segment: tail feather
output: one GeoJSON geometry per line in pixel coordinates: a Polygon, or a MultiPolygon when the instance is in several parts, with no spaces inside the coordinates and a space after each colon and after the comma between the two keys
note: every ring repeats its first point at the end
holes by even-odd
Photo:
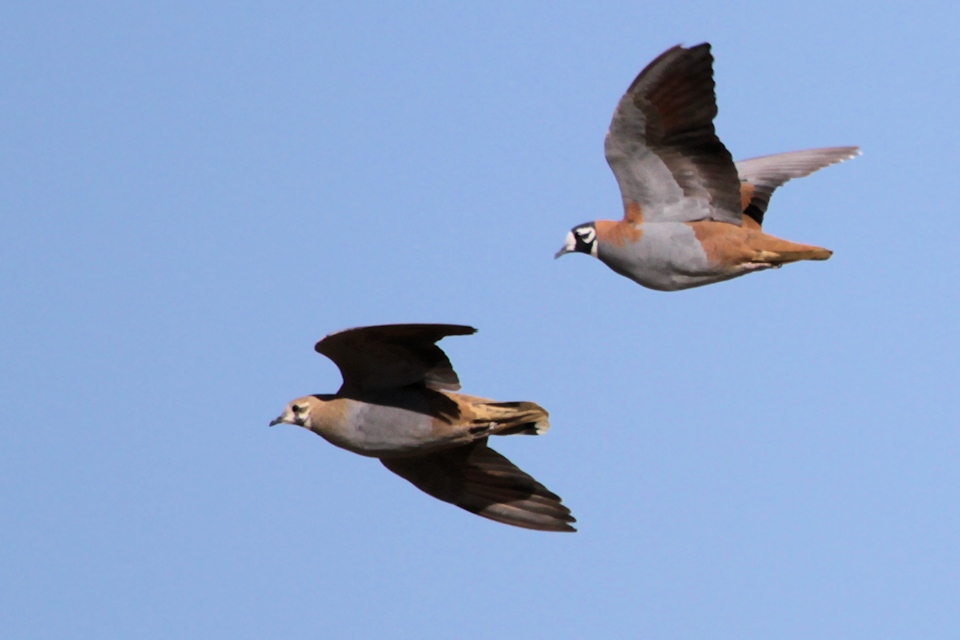
{"type": "Polygon", "coordinates": [[[484,402],[474,406],[476,410],[488,420],[497,424],[494,435],[541,435],[549,429],[549,415],[547,411],[535,403],[531,402],[517,401],[519,402],[484,402]]]}
{"type": "Polygon", "coordinates": [[[792,262],[806,260],[818,260],[820,261],[829,259],[832,255],[832,251],[822,248],[815,248],[807,250],[794,252],[787,252],[780,254],[784,258],[784,262],[792,262]]]}
{"type": "Polygon", "coordinates": [[[752,259],[753,262],[760,262],[778,266],[787,263],[805,260],[826,260],[832,256],[832,251],[824,248],[791,242],[767,234],[758,233],[750,235],[749,245],[757,252],[752,259]]]}

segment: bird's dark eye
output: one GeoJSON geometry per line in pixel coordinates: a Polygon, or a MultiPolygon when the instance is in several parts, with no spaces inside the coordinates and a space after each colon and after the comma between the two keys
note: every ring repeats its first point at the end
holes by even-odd
{"type": "Polygon", "coordinates": [[[301,410],[301,408],[299,405],[295,404],[291,406],[291,408],[293,412],[298,414],[301,410]]]}

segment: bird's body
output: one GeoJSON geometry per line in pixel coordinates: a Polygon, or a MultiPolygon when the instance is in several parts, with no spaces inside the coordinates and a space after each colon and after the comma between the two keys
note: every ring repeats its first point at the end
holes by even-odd
{"type": "Polygon", "coordinates": [[[806,259],[827,259],[831,252],[821,248],[789,242],[764,233],[758,229],[732,226],[726,223],[707,220],[694,222],[656,222],[637,225],[625,222],[595,221],[598,244],[597,257],[614,271],[648,288],[664,291],[673,291],[720,282],[757,270],[776,267],[783,263],[806,259]]]}
{"type": "Polygon", "coordinates": [[[447,357],[435,343],[444,336],[473,334],[474,328],[457,325],[386,325],[351,329],[331,334],[316,344],[316,350],[332,359],[340,369],[345,382],[337,394],[307,395],[289,403],[283,414],[270,424],[288,423],[302,426],[339,447],[363,456],[379,458],[384,466],[432,496],[482,516],[519,527],[552,531],[572,531],[574,519],[559,497],[486,445],[489,435],[538,435],[549,429],[548,412],[533,402],[499,402],[456,392],[460,383],[447,357]]]}
{"type": "Polygon", "coordinates": [[[622,221],[600,220],[573,227],[557,256],[577,251],[597,257],[614,271],[652,289],[671,291],[711,284],[748,273],[802,260],[826,260],[833,252],[823,248],[787,241],[763,232],[763,218],[773,191],[785,182],[857,155],[857,147],[826,148],[772,155],[736,163],[714,132],[713,119],[717,113],[709,45],[705,43],[692,48],[674,47],[657,58],[639,74],[617,106],[605,142],[606,158],[620,186],[624,210],[622,221]]]}
{"type": "Polygon", "coordinates": [[[359,399],[334,395],[315,395],[298,399],[293,403],[309,407],[310,429],[334,445],[360,455],[379,458],[407,457],[470,444],[492,435],[507,435],[523,431],[539,433],[548,428],[546,411],[534,403],[502,403],[463,394],[414,388],[370,393],[359,399]]]}

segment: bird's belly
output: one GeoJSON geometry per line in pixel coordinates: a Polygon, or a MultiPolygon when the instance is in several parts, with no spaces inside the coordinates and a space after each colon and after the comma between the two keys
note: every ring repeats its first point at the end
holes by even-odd
{"type": "Polygon", "coordinates": [[[691,227],[682,223],[647,223],[642,226],[642,234],[638,240],[620,245],[602,245],[598,253],[599,259],[616,272],[648,288],[664,291],[672,291],[705,285],[731,278],[739,275],[711,262],[691,227]]]}
{"type": "Polygon", "coordinates": [[[335,445],[361,455],[379,457],[402,455],[442,448],[456,443],[456,435],[437,428],[436,420],[431,416],[416,410],[367,402],[351,401],[342,423],[338,428],[325,430],[321,435],[335,445]]]}

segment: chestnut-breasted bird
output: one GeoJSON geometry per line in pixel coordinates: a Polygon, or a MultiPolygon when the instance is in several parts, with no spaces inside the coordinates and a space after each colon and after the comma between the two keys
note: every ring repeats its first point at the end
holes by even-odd
{"type": "Polygon", "coordinates": [[[827,260],[833,253],[827,249],[787,241],[764,233],[761,226],[772,192],[783,183],[859,154],[858,147],[825,148],[773,155],[734,163],[732,156],[716,135],[713,123],[717,110],[709,43],[687,48],[676,46],[661,54],[637,76],[617,106],[605,140],[605,155],[619,185],[625,214],[621,221],[598,220],[573,227],[556,257],[575,251],[595,256],[614,271],[646,287],[665,292],[710,284],[801,260],[827,260]]]}
{"type": "Polygon", "coordinates": [[[435,343],[446,336],[474,334],[476,330],[469,326],[438,324],[398,324],[354,328],[330,334],[315,344],[316,351],[330,358],[342,372],[343,384],[336,394],[309,395],[292,401],[271,424],[288,423],[304,427],[337,446],[361,455],[379,458],[385,467],[430,495],[481,516],[514,526],[547,531],[573,531],[574,519],[558,497],[487,445],[489,435],[542,435],[549,427],[547,410],[532,402],[500,402],[458,393],[460,381],[445,353],[435,343]]]}

